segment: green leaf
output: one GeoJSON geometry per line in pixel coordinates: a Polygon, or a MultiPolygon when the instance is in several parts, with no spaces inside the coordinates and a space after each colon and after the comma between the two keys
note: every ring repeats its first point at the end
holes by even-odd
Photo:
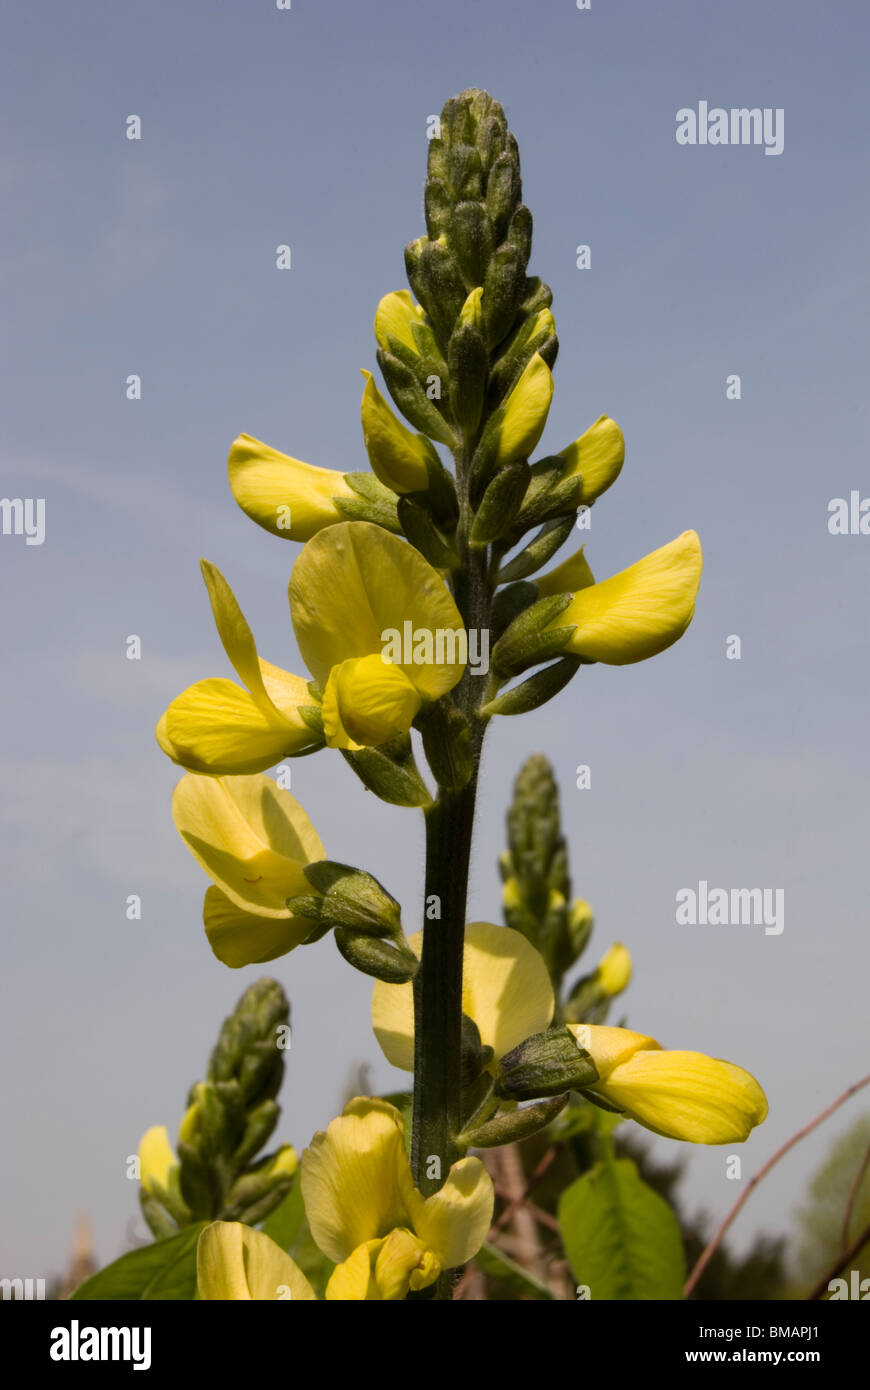
{"type": "Polygon", "coordinates": [[[300,1184],[298,1177],[291,1189],[278,1206],[269,1216],[262,1227],[263,1232],[284,1250],[289,1251],[299,1235],[305,1216],[300,1184]]]}
{"type": "Polygon", "coordinates": [[[176,1235],[129,1252],[85,1281],[70,1297],[74,1300],[132,1301],[139,1300],[193,1300],[196,1295],[196,1248],[198,1239],[207,1222],[199,1222],[185,1228],[176,1235]]]}
{"type": "Polygon", "coordinates": [[[592,1300],[680,1300],[686,1269],[680,1227],[668,1203],[640,1179],[636,1166],[630,1159],[620,1159],[598,1164],[571,1184],[560,1197],[558,1213],[565,1248],[577,1283],[588,1286],[592,1300]]]}
{"type": "Polygon", "coordinates": [[[483,1246],[475,1257],[475,1263],[486,1276],[503,1284],[517,1297],[536,1300],[555,1300],[555,1295],[546,1285],[532,1276],[529,1272],[494,1246],[488,1243],[483,1246]]]}

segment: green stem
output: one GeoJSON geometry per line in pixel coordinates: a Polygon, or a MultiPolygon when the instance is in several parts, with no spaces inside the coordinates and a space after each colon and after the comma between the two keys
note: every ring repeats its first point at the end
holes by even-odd
{"type": "MultiPolygon", "coordinates": [[[[415,1048],[412,1144],[412,1166],[416,1185],[425,1196],[437,1190],[446,1178],[451,1164],[461,1156],[452,1139],[461,1129],[461,1041],[463,952],[469,867],[480,755],[485,723],[475,716],[482,700],[481,680],[467,668],[455,692],[455,703],[470,722],[474,766],[469,783],[459,789],[440,787],[434,804],[426,811],[426,864],[422,958],[414,986],[415,1048]],[[437,898],[441,915],[430,918],[426,913],[437,898]]],[[[461,566],[455,577],[455,597],[466,628],[488,629],[491,615],[486,552],[473,552],[466,542],[467,528],[464,514],[458,532],[461,566]]],[[[449,1280],[441,1278],[433,1297],[445,1299],[452,1297],[449,1280]]]]}

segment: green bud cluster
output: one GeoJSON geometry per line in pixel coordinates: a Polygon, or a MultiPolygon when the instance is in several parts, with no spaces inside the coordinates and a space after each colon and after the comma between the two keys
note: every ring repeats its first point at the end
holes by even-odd
{"type": "Polygon", "coordinates": [[[208,1064],[206,1078],[191,1087],[177,1142],[178,1168],[167,1191],[161,1189],[159,1197],[140,1189],[140,1201],[145,1218],[156,1238],[167,1235],[192,1222],[213,1219],[243,1221],[251,1226],[261,1221],[278,1205],[293,1184],[297,1158],[288,1145],[257,1158],[276,1126],[281,1112],[276,1100],[284,1075],[284,1051],[280,1045],[281,1029],[289,1030],[290,1006],[280,984],[266,977],[249,986],[223,1024],[208,1064]]]}
{"type": "Polygon", "coordinates": [[[551,767],[543,755],[532,755],[524,764],[515,780],[514,795],[507,814],[508,848],[501,856],[499,867],[506,886],[504,908],[507,924],[527,937],[546,960],[558,999],[562,978],[584,950],[592,930],[592,914],[582,899],[572,904],[567,849],[562,832],[558,790],[551,767]]]}

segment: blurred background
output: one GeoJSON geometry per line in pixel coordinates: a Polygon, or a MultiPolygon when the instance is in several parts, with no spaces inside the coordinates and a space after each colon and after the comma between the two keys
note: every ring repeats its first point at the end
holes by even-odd
{"type": "MultiPolygon", "coordinates": [[[[67,1269],[79,1217],[78,1250],[104,1264],[145,1234],[126,1164],[147,1125],[175,1127],[222,1018],[259,970],[229,971],[211,956],[200,925],[204,879],[173,830],[168,804],[178,772],[157,750],[152,728],[169,699],[197,678],[228,674],[197,567],[204,554],[228,575],[267,660],[299,670],[285,590],[297,546],[261,532],[238,511],[225,480],[228,445],[242,431],[325,468],[362,469],[359,367],[374,367],[373,312],[382,293],[404,287],[402,246],[421,232],[427,119],[464,86],[483,86],[504,104],[523,156],[524,195],[536,218],[532,270],[551,284],[561,348],[543,454],[564,447],[605,411],[623,426],[628,454],[620,480],[594,509],[586,554],[601,578],[694,526],[703,540],[706,573],[688,637],[659,658],[632,668],[590,667],[545,711],[495,724],[486,747],[469,917],[500,920],[497,861],[512,780],[530,750],[548,755],[560,784],[575,887],[597,913],[592,955],[623,939],[636,963],[623,1011],[631,1025],[669,1045],[727,1057],[751,1069],[767,1089],[771,1116],[742,1149],[743,1183],[783,1140],[867,1070],[867,622],[869,537],[828,533],[829,500],[870,491],[866,373],[868,215],[866,61],[870,14],[859,2],[671,3],[484,0],[228,3],[44,3],[3,5],[4,363],[1,494],[45,499],[45,543],[1,535],[4,676],[0,698],[3,959],[1,1275],[47,1277],[67,1269]],[[699,104],[783,108],[785,150],[677,145],[675,112],[699,104]],[[704,880],[712,886],[784,889],[785,928],[677,926],[674,895],[704,880]],[[292,247],[292,271],[276,270],[278,245],[292,247]],[[726,400],[726,377],[737,373],[743,398],[726,400]],[[141,117],[142,140],[126,139],[128,115],[141,117]],[[129,375],[141,377],[141,401],[126,399],[129,375]],[[141,896],[141,921],[125,916],[131,894],[141,896]],[[591,268],[576,269],[578,245],[591,247],[591,268]],[[591,768],[591,788],[576,788],[578,764],[591,768]],[[731,635],[741,637],[741,660],[725,658],[731,635]],[[125,656],[132,634],[141,638],[141,660],[125,656]]],[[[279,1137],[301,1148],[336,1112],[361,1065],[374,1092],[403,1084],[379,1054],[368,1023],[369,988],[326,940],[272,965],[292,1001],[293,1036],[279,1137]]],[[[402,901],[407,931],[418,928],[424,842],[419,814],[373,803],[335,753],[295,763],[292,784],[334,859],[366,866],[402,901]]],[[[861,1117],[860,1098],[785,1160],[739,1218],[731,1249],[745,1256],[760,1233],[790,1233],[799,1264],[808,1185],[834,1141],[861,1117]]],[[[724,1215],[743,1185],[726,1177],[726,1153],[650,1140],[651,1161],[687,1164],[678,1185],[685,1212],[724,1215]]],[[[848,1140],[859,1163],[867,1128],[848,1140]]]]}

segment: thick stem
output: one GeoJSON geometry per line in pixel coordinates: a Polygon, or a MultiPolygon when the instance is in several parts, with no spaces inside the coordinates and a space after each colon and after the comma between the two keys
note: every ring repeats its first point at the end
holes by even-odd
{"type": "MultiPolygon", "coordinates": [[[[426,862],[422,962],[414,983],[415,1049],[412,1147],[412,1166],[416,1185],[425,1196],[439,1189],[459,1154],[452,1137],[461,1130],[461,1041],[463,952],[469,867],[478,773],[484,723],[475,713],[483,701],[482,680],[467,668],[455,693],[455,703],[468,720],[472,736],[473,770],[469,783],[459,789],[440,788],[435,803],[426,813],[426,862]],[[430,915],[437,901],[439,916],[430,915]]],[[[461,564],[455,582],[455,596],[466,630],[489,628],[490,589],[487,582],[486,552],[475,553],[465,544],[466,526],[459,525],[461,564]]],[[[452,1297],[448,1281],[440,1279],[434,1297],[452,1297]]]]}

